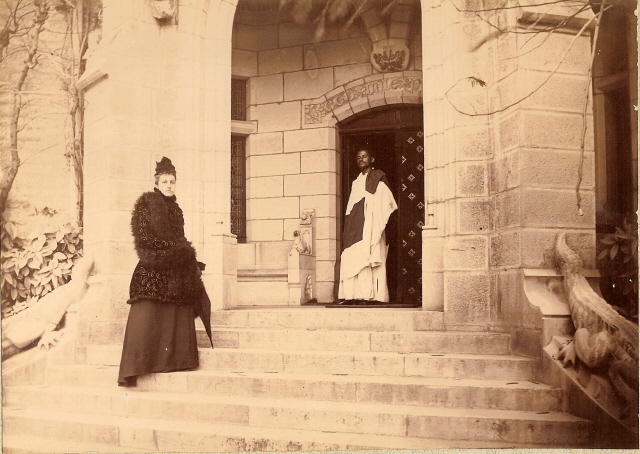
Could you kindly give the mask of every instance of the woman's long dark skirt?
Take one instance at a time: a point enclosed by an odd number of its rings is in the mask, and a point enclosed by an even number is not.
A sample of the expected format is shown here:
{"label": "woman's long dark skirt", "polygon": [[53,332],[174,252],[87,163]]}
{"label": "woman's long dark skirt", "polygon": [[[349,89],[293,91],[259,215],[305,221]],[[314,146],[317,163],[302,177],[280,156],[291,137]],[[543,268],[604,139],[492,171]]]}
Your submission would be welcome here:
{"label": "woman's long dark skirt", "polygon": [[179,305],[157,302],[150,300],[141,300],[131,304],[125,335],[118,381],[119,385],[128,386],[135,385],[137,376],[150,373],[165,372],[193,369],[199,366],[197,342],[195,326],[194,311],[191,306]]}

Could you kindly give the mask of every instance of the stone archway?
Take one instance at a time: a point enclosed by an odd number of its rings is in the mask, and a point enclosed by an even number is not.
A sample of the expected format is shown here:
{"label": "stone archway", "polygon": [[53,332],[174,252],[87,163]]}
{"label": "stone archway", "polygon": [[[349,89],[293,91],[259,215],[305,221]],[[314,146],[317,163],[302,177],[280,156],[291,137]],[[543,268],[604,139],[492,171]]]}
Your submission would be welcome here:
{"label": "stone archway", "polygon": [[333,126],[338,122],[370,109],[386,105],[403,104],[422,104],[422,71],[403,71],[383,74],[376,74],[351,81],[340,86],[318,98],[303,105],[304,112],[303,127],[318,127],[324,123]]}
{"label": "stone archway", "polygon": [[[422,71],[400,71],[386,74],[377,74],[350,81],[341,85],[313,100],[303,103],[302,129],[323,128],[329,128],[335,132],[338,156],[344,152],[341,148],[338,123],[345,123],[379,110],[413,106],[422,108]],[[341,219],[343,213],[337,212],[335,220],[336,224],[335,228],[338,241],[336,245],[334,277],[334,283],[337,282],[339,270]],[[342,210],[341,195],[335,194],[332,204]],[[335,163],[335,173],[340,174],[340,169],[343,165],[341,158],[337,157]],[[333,285],[333,297],[337,299],[337,286]],[[418,237],[422,236],[418,228],[415,233]],[[337,184],[342,184],[341,179]],[[424,161],[422,165],[426,167]]]}
{"label": "stone archway", "polygon": [[247,243],[289,243],[303,209],[315,209],[319,227],[318,248],[318,300],[324,302],[333,301],[334,273],[338,237],[336,224],[338,197],[337,188],[340,174],[336,124],[340,121],[381,106],[396,105],[422,105],[422,85],[421,58],[418,33],[411,41],[411,55],[407,56],[407,69],[378,74],[371,62],[373,39],[368,28],[360,26],[348,33],[329,32],[324,39],[315,39],[312,27],[272,14],[271,10],[256,12],[255,7],[266,8],[273,2],[260,2],[256,0],[239,0],[237,8],[231,70],[226,76],[247,80],[247,122],[254,128],[241,131],[246,135],[246,217]]}

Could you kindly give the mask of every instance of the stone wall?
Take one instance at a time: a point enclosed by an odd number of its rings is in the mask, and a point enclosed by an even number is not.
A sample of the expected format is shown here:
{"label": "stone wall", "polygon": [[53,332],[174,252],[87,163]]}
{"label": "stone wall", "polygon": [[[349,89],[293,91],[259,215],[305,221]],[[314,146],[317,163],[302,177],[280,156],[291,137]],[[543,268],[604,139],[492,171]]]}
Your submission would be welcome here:
{"label": "stone wall", "polygon": [[87,101],[85,159],[85,246],[96,258],[109,295],[96,318],[120,318],[126,316],[129,281],[137,260],[129,227],[131,212],[135,201],[142,193],[153,189],[155,164],[163,156],[170,157],[178,171],[176,195],[185,215],[185,233],[196,249],[199,259],[207,264],[204,279],[214,310],[234,302],[237,254],[233,246],[235,239],[230,232],[229,204],[230,196],[230,94],[229,90],[231,27],[235,4],[220,0],[183,3],[179,4],[179,21],[157,22],[147,2],[124,2],[114,0],[105,2],[102,40],[89,59],[87,70],[80,84],[85,92]]}
{"label": "stone wall", "polygon": [[[423,234],[423,309],[445,311],[446,328],[512,331],[515,351],[540,351],[530,340],[539,334],[539,319],[522,294],[523,268],[552,268],[551,243],[558,229],[568,232],[570,243],[592,267],[594,256],[593,170],[592,133],[587,130],[581,216],[576,210],[574,191],[581,135],[581,93],[586,83],[589,37],[576,39],[561,66],[555,69],[563,50],[572,42],[575,29],[564,28],[524,55],[518,55],[527,35],[509,34],[471,50],[494,28],[472,13],[459,12],[449,1],[423,4],[421,43],[413,40],[414,59],[406,72],[375,75],[369,62],[370,40],[358,27],[329,29],[322,40],[314,42],[313,30],[264,14],[254,20],[236,14],[234,2],[215,0],[181,4],[179,24],[158,25],[144,5],[114,2],[105,14],[105,36],[92,58],[85,83],[88,103],[86,156],[87,244],[99,257],[112,290],[111,300],[119,316],[135,259],[128,230],[129,214],[136,196],[152,187],[154,161],[167,154],[178,168],[178,198],[185,211],[188,238],[194,243],[201,259],[209,264],[204,278],[215,308],[234,307],[237,255],[230,229],[230,77],[248,79],[247,138],[248,241],[274,243],[292,240],[301,209],[314,208],[317,214],[318,300],[332,301],[339,239],[340,155],[336,124],[351,115],[384,104],[424,103],[427,222]],[[524,26],[525,9],[510,9],[494,15],[506,24]],[[380,88],[365,96],[354,96],[356,88],[371,85]],[[553,74],[547,83],[530,95],[537,82]],[[413,90],[411,80],[420,78],[420,91]],[[471,108],[473,116],[459,112]]]}
{"label": "stone wall", "polygon": [[[57,211],[58,215],[51,220],[55,223],[76,220],[76,193],[72,171],[69,167],[65,155],[69,143],[73,141],[69,112],[70,100],[64,86],[64,74],[60,71],[58,53],[67,37],[65,16],[52,9],[40,37],[39,47],[42,52],[53,52],[53,56],[40,58],[37,66],[30,70],[23,86],[22,100],[24,104],[19,123],[18,148],[21,163],[10,193],[7,206],[7,215],[13,220],[23,223],[22,233],[31,233],[35,210],[49,208]],[[4,170],[9,164],[9,132],[11,113],[13,105],[13,89],[23,65],[26,54],[23,38],[14,37],[5,51],[6,57],[0,64],[0,78],[5,84],[0,89],[0,146],[3,150],[0,166]],[[0,18],[6,18],[8,6],[3,2],[0,6]]]}
{"label": "stone wall", "polygon": [[[233,35],[232,76],[248,78],[248,97],[247,120],[256,123],[256,132],[247,137],[247,239],[251,242],[273,242],[293,239],[293,231],[298,229],[300,211],[308,207],[316,210],[317,297],[319,301],[334,301],[335,265],[339,255],[339,233],[337,229],[340,206],[341,176],[340,172],[341,158],[336,122],[356,113],[347,102],[341,114],[329,112],[316,123],[305,117],[306,107],[312,103],[320,103],[354,85],[363,84],[370,80],[382,80],[383,74],[375,75],[370,59],[372,44],[363,26],[357,24],[347,28],[341,24],[330,26],[319,42],[314,38],[314,25],[303,25],[281,20],[275,14],[270,18],[236,17]],[[420,71],[411,71],[421,66],[421,42],[417,33],[412,42],[412,56],[407,72],[384,75],[398,78],[411,73],[420,79]],[[379,92],[380,105],[402,103],[402,99],[385,101],[385,93]],[[370,97],[362,97],[358,105],[360,110],[371,108]],[[420,103],[420,86],[413,99],[404,102]]]}
{"label": "stone wall", "polygon": [[[553,241],[558,231],[567,231],[570,244],[582,257],[587,267],[595,267],[594,167],[591,105],[587,108],[581,214],[577,208],[575,188],[577,183],[590,46],[588,33],[574,41],[575,26],[562,28],[549,35],[538,24],[539,35],[507,33],[478,45],[496,29],[491,24],[522,31],[532,24],[524,19],[542,11],[533,8],[522,8],[482,14],[486,20],[479,19],[473,11],[459,12],[448,1],[423,11],[423,50],[432,57],[424,63],[425,92],[424,97],[426,139],[425,149],[438,149],[442,152],[427,162],[427,227],[424,232],[424,282],[433,292],[425,292],[425,307],[437,309],[444,303],[445,321],[450,329],[495,329],[513,332],[514,351],[537,356],[540,351],[540,318],[537,309],[530,307],[523,293],[523,268],[553,269]],[[562,9],[548,12],[547,20],[570,14]]]}

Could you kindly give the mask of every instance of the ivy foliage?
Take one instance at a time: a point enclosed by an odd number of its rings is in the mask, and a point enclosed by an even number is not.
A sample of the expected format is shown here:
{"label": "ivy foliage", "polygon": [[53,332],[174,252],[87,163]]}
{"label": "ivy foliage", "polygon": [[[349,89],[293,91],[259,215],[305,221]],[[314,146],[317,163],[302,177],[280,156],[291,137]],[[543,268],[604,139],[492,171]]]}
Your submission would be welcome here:
{"label": "ivy foliage", "polygon": [[2,318],[13,315],[25,309],[45,295],[70,280],[73,264],[83,253],[83,240],[82,229],[74,223],[68,223],[55,227],[48,227],[21,237],[16,223],[10,221],[2,222],[0,233],[1,252],[0,265],[1,270],[0,285],[2,296]]}
{"label": "ivy foliage", "polygon": [[608,261],[610,269],[607,275],[603,276],[604,280],[603,291],[605,298],[622,315],[638,324],[638,224],[625,218],[622,226],[616,226],[616,232],[607,234],[600,240],[604,247],[598,256],[598,261]]}

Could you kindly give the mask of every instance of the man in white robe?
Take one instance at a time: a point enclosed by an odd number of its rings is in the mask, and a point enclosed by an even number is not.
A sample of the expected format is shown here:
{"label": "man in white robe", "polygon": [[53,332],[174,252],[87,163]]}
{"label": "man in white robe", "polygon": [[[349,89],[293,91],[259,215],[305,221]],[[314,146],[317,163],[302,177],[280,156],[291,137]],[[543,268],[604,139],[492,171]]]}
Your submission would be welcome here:
{"label": "man in white robe", "polygon": [[366,300],[384,302],[389,302],[386,268],[388,248],[384,231],[390,216],[398,207],[390,190],[388,181],[383,171],[373,168],[374,158],[368,150],[364,149],[357,152],[357,165],[361,172],[353,183],[347,206],[342,239],[343,249],[341,257],[340,280],[338,296],[339,300]]}

